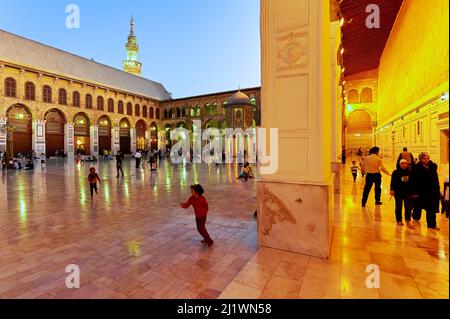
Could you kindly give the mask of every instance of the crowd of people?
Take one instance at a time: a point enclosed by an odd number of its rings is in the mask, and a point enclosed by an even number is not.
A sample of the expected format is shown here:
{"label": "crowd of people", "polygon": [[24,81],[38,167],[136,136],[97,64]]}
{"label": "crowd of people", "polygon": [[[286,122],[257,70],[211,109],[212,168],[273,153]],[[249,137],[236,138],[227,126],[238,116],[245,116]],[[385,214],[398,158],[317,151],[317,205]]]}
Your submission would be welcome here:
{"label": "crowd of people", "polygon": [[360,167],[356,166],[356,161],[352,161],[351,172],[355,183],[359,170],[365,179],[365,184],[362,197],[362,207],[366,206],[369,194],[373,186],[375,186],[375,205],[382,205],[381,194],[382,173],[391,177],[390,186],[390,197],[395,199],[395,215],[398,226],[405,226],[403,219],[406,223],[406,227],[413,228],[420,222],[422,215],[422,211],[425,210],[426,216],[427,227],[435,230],[439,230],[436,220],[436,215],[440,210],[448,219],[449,207],[449,177],[445,178],[443,190],[441,193],[437,164],[430,160],[429,153],[421,152],[417,160],[409,150],[405,147],[399,156],[396,163],[396,168],[391,174],[385,167],[382,159],[379,154],[380,150],[378,147],[374,147],[369,150],[369,155],[366,157],[360,157]]}
{"label": "crowd of people", "polygon": [[41,168],[45,168],[46,158],[45,154],[42,153],[38,156],[34,150],[27,153],[18,153],[14,155],[14,157],[8,160],[6,153],[6,151],[0,151],[0,169],[4,171],[8,169],[21,170],[33,170],[38,167],[38,163],[40,163]]}

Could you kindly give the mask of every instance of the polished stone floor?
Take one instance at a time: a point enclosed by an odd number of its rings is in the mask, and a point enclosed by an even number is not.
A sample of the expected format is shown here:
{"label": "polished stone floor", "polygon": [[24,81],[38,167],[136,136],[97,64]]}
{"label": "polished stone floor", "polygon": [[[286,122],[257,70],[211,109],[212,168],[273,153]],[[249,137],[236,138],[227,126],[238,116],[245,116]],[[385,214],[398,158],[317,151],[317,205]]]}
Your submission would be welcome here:
{"label": "polished stone floor", "polygon": [[[361,199],[364,183],[363,179],[359,176],[356,183],[353,183],[349,165],[341,170],[341,195],[336,195],[334,230],[331,258],[327,260],[290,253],[268,248],[261,248],[221,295],[219,298],[277,298],[294,299],[298,298],[315,299],[321,298],[366,299],[449,299],[449,222],[445,215],[437,214],[437,220],[440,231],[428,230],[424,214],[420,225],[413,229],[396,225],[394,210],[395,205],[394,200],[390,200],[389,189],[390,177],[383,175],[382,206],[375,206],[374,194],[372,189],[366,209],[361,207]],[[370,274],[365,272],[368,265],[376,265],[380,268],[379,288],[367,289],[366,281]],[[440,174],[448,174],[448,167],[440,169]],[[392,169],[392,165],[386,164]]]}
{"label": "polished stone floor", "polygon": [[[342,170],[341,195],[336,196],[335,227],[331,260],[324,260],[266,248],[257,248],[256,221],[252,216],[256,206],[255,181],[244,182],[236,180],[239,168],[235,166],[182,166],[164,165],[154,174],[146,168],[136,171],[131,161],[125,161],[125,178],[116,180],[114,162],[101,162],[96,165],[103,180],[98,195],[90,199],[87,178],[89,164],[83,167],[60,161],[50,161],[44,170],[9,172],[1,175],[0,192],[0,298],[448,298],[449,267],[448,252],[448,219],[439,217],[440,232],[428,230],[424,224],[413,230],[395,225],[393,206],[386,189],[389,178],[384,177],[383,206],[375,208],[372,196],[365,210],[359,207],[363,184],[361,178],[354,185],[347,167]],[[209,248],[201,244],[192,211],[180,208],[179,204],[188,198],[191,183],[204,184],[210,209],[207,227],[216,244]],[[66,267],[70,264],[79,265],[81,274],[81,288],[73,290],[66,288]],[[379,290],[365,287],[367,264],[377,264],[381,270]]]}

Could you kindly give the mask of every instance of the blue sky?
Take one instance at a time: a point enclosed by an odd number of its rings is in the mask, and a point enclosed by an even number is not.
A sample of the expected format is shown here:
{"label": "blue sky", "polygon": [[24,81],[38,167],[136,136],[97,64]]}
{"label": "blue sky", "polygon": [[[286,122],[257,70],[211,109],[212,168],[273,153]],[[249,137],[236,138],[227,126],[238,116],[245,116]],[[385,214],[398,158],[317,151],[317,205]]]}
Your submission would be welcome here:
{"label": "blue sky", "polygon": [[[126,56],[125,45],[129,31],[129,21],[132,14],[135,18],[135,31],[140,47],[139,58],[143,65],[143,76],[162,83],[175,98],[236,89],[240,87],[260,86],[260,75],[259,0],[131,0],[127,1],[111,0],[73,0],[69,1],[55,0],[0,0],[0,28],[5,30],[58,48],[121,69],[122,63]],[[81,14],[80,29],[67,29],[65,25],[67,14],[64,9],[71,3],[79,5]]]}

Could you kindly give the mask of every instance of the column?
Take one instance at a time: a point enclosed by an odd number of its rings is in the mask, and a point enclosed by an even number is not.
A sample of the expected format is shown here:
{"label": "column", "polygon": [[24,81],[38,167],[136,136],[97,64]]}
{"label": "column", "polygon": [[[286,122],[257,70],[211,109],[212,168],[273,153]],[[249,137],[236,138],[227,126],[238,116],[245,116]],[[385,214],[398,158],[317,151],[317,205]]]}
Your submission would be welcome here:
{"label": "column", "polygon": [[324,258],[329,258],[331,246],[334,207],[333,178],[330,165],[331,159],[330,149],[331,139],[331,112],[330,25],[328,1],[304,0],[261,0],[262,74],[262,128],[278,128],[278,169],[276,173],[260,175],[257,186],[258,210],[258,239],[261,246],[269,247]]}
{"label": "column", "polygon": [[6,151],[7,147],[7,136],[6,131],[3,130],[3,128],[7,123],[7,118],[0,118],[0,151]]}
{"label": "column", "polygon": [[45,127],[45,120],[36,120],[32,122],[33,129],[33,133],[32,138],[33,148],[38,155],[43,153],[47,155],[48,156],[54,156],[54,154],[46,154],[46,148]]}
{"label": "column", "polygon": [[372,121],[372,146],[377,146],[376,137],[376,129],[377,123],[376,121]]}
{"label": "column", "polygon": [[120,127],[117,125],[112,128],[111,136],[112,136],[111,146],[112,145],[113,154],[117,154],[117,153],[120,149]]}
{"label": "column", "polygon": [[341,74],[341,66],[338,64],[337,55],[341,42],[340,34],[340,21],[338,20],[330,23],[331,41],[331,51],[330,49],[331,65],[331,170],[335,173],[334,188],[335,192],[340,192],[340,170],[342,164],[340,158],[342,151],[341,137],[342,131],[342,114],[341,107],[342,103],[340,82]]}
{"label": "column", "polygon": [[131,145],[131,152],[133,155],[136,151],[136,130],[133,126],[132,128],[130,128]]}
{"label": "column", "polygon": [[90,133],[90,151],[91,155],[98,157],[99,156],[99,152],[98,133],[98,125],[96,124],[92,125],[91,124]]}
{"label": "column", "polygon": [[151,139],[150,130],[148,129],[146,129],[145,134],[145,138],[146,142],[145,149],[149,150],[150,152],[151,148]]}
{"label": "column", "polygon": [[158,149],[162,151],[163,152],[165,151],[167,147],[166,144],[166,137],[165,132],[164,130],[160,130],[158,134]]}
{"label": "column", "polygon": [[65,126],[65,140],[66,138],[65,144],[67,144],[67,155],[69,159],[73,159],[75,154],[74,135],[74,123],[68,122]]}

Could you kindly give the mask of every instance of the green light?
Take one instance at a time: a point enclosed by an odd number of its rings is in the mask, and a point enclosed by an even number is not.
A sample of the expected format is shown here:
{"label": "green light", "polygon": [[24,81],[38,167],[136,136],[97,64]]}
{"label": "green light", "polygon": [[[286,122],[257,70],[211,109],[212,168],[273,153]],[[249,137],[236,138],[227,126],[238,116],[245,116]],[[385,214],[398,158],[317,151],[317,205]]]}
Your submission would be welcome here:
{"label": "green light", "polygon": [[347,107],[347,113],[349,113],[353,110],[353,106],[350,104],[348,104]]}

